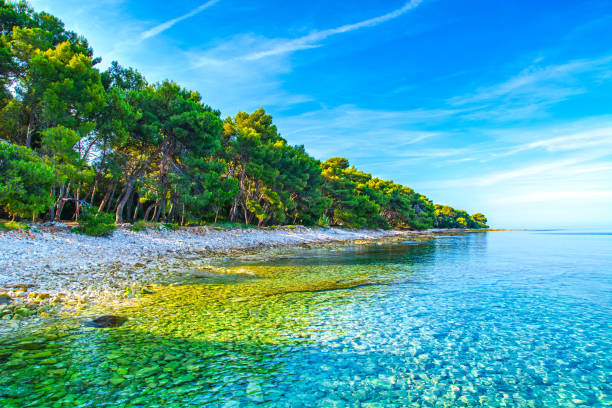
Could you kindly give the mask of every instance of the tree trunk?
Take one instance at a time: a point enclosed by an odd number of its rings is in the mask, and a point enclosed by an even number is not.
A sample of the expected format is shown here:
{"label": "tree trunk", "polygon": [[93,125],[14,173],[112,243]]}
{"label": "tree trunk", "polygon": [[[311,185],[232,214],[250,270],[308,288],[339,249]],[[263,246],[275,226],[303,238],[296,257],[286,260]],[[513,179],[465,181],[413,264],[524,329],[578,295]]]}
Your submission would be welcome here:
{"label": "tree trunk", "polygon": [[247,208],[245,203],[242,204],[244,215],[244,220],[245,224],[249,224],[250,222],[248,215],[248,213]]}
{"label": "tree trunk", "polygon": [[93,205],[95,193],[97,188],[98,182],[97,176],[94,182],[94,185],[92,189],[92,191],[90,197],[91,197],[89,202]]}
{"label": "tree trunk", "polygon": [[164,189],[163,193],[160,200],[160,211],[158,212],[156,221],[158,221],[161,219],[162,222],[166,222],[166,215],[167,193],[167,189]]}
{"label": "tree trunk", "polygon": [[139,199],[137,201],[137,206],[136,204],[132,219],[132,223],[136,222],[138,211],[140,210],[142,206]]}
{"label": "tree trunk", "polygon": [[61,190],[60,195],[60,197],[58,198],[56,214],[55,215],[55,221],[60,222],[61,220],[61,216],[65,202],[65,197],[69,196],[70,192],[70,183],[69,181],[63,192]]}
{"label": "tree trunk", "polygon": [[[55,205],[49,209],[47,216],[47,218],[51,221],[53,221],[55,216]],[[51,196],[55,197],[55,186],[53,186],[51,190]]]}
{"label": "tree trunk", "polygon": [[155,204],[151,204],[147,209],[144,214],[143,218],[144,222],[145,220],[146,222],[149,215],[151,210],[154,208]]}
{"label": "tree trunk", "polygon": [[33,115],[31,114],[30,113],[29,118],[28,125],[26,133],[26,147],[31,148],[32,137],[33,129]]}
{"label": "tree trunk", "polygon": [[127,216],[126,221],[129,222],[130,222],[130,214],[132,214],[132,210],[134,206],[134,197],[136,196],[136,192],[134,190],[127,201],[128,205],[127,212]]}
{"label": "tree trunk", "polygon": [[80,198],[80,182],[77,188],[76,193],[75,199],[76,197],[75,206],[75,222],[79,223],[78,222],[79,220],[80,204],[79,200]]}
{"label": "tree trunk", "polygon": [[125,192],[126,194],[128,188],[127,183],[123,188],[118,196],[117,200],[114,207],[112,211],[112,213],[116,213],[120,204],[121,200],[125,195]]}
{"label": "tree trunk", "polygon": [[126,188],[125,193],[122,198],[119,202],[117,206],[116,212],[115,223],[118,224],[123,221],[123,211],[126,203],[132,193],[134,184],[134,180],[127,180]]}
{"label": "tree trunk", "polygon": [[158,204],[156,201],[154,208],[153,214],[151,218],[151,221],[157,220],[159,207],[158,208]]}
{"label": "tree trunk", "polygon": [[105,208],[112,199],[114,196],[115,191],[117,184],[116,180],[113,180],[106,193],[98,209],[98,213],[99,213],[105,209]]}
{"label": "tree trunk", "polygon": [[234,203],[230,209],[230,212],[228,218],[230,222],[235,222],[238,206],[239,195],[237,195],[235,199]]}
{"label": "tree trunk", "polygon": [[165,210],[165,198],[161,198],[157,200],[155,212],[153,217],[155,222],[159,222],[162,218],[162,214],[164,214]]}
{"label": "tree trunk", "polygon": [[173,200],[170,205],[169,211],[168,211],[166,219],[167,222],[173,222],[173,218],[175,207],[175,200]]}

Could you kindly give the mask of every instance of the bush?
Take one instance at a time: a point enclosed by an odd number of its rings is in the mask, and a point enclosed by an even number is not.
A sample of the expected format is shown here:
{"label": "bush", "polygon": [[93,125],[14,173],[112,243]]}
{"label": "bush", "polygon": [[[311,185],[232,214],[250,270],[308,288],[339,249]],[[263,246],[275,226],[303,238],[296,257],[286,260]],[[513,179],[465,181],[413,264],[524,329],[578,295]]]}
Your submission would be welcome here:
{"label": "bush", "polygon": [[145,230],[148,226],[146,221],[142,220],[139,220],[135,222],[131,228],[131,230],[135,232],[139,232]]}
{"label": "bush", "polygon": [[36,217],[39,213],[47,211],[53,204],[55,200],[50,194],[51,188],[56,181],[55,174],[53,168],[45,164],[32,150],[25,147],[11,145],[5,142],[0,141],[0,206],[13,217],[17,216],[24,217]]}
{"label": "bush", "polygon": [[164,223],[163,226],[166,230],[173,231],[179,230],[180,228],[180,226],[178,224],[174,223]]}
{"label": "bush", "polygon": [[91,208],[83,206],[81,215],[79,219],[79,224],[76,230],[81,233],[92,236],[103,236],[110,235],[116,228],[113,214],[101,212],[96,214]]}
{"label": "bush", "polygon": [[0,225],[0,231],[21,230],[28,231],[31,227],[27,224],[15,221],[9,221],[7,222],[1,222]]}
{"label": "bush", "polygon": [[164,223],[154,222],[150,221],[138,220],[133,225],[131,229],[132,231],[137,232],[143,231],[147,229],[154,229],[160,231],[175,231],[181,228],[179,225],[174,223]]}

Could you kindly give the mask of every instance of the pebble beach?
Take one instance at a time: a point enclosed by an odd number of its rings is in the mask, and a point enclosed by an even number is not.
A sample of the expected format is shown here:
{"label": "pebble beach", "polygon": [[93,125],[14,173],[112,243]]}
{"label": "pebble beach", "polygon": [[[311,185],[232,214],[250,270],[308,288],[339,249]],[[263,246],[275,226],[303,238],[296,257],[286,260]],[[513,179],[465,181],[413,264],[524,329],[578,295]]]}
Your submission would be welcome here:
{"label": "pebble beach", "polygon": [[409,231],[353,230],[338,228],[311,228],[300,226],[282,227],[271,229],[243,228],[223,228],[208,226],[183,228],[177,231],[150,229],[137,232],[130,230],[129,225],[122,226],[108,237],[91,237],[71,232],[69,226],[60,223],[36,224],[30,231],[15,231],[0,233],[0,329],[4,326],[14,327],[18,325],[14,320],[25,320],[29,317],[44,317],[58,308],[84,309],[93,304],[108,304],[145,292],[148,284],[167,280],[185,257],[202,257],[258,250],[266,248],[382,239],[400,235],[415,234]]}

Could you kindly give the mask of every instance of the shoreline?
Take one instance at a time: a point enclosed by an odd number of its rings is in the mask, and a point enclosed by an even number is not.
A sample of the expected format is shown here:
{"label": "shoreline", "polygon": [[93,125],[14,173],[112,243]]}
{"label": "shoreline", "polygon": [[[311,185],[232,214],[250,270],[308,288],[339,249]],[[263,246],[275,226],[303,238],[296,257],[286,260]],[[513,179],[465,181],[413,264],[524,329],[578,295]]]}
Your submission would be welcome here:
{"label": "shoreline", "polygon": [[95,305],[106,306],[148,293],[147,285],[175,280],[185,258],[222,256],[238,252],[250,252],[279,247],[286,248],[305,245],[340,244],[415,236],[427,236],[488,231],[484,230],[456,230],[440,229],[420,231],[394,230],[353,230],[336,227],[328,228],[293,226],[270,229],[248,228],[234,228],[224,229],[212,226],[184,227],[177,231],[153,230],[134,232],[124,225],[108,237],[93,237],[72,233],[68,225],[57,223],[34,225],[34,232],[16,231],[0,233],[0,331],[22,327],[25,320],[35,320],[65,311],[83,311]]}

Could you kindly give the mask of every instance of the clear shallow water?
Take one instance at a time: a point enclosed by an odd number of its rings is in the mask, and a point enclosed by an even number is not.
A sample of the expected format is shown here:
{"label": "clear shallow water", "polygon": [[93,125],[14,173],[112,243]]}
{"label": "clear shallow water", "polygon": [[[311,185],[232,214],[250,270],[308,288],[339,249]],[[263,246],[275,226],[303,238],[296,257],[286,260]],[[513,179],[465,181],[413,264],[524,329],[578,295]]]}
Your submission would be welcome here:
{"label": "clear shallow water", "polygon": [[264,260],[248,257],[217,262],[229,274],[218,278],[192,278],[183,285],[164,288],[118,313],[131,317],[128,323],[118,329],[86,329],[76,320],[20,337],[0,341],[0,406],[71,407],[172,407],[199,406],[222,407],[260,406],[277,407],[380,407],[427,406],[597,407],[612,406],[612,238],[603,234],[534,231],[530,232],[495,232],[442,237],[418,241],[341,248],[296,250]]}

